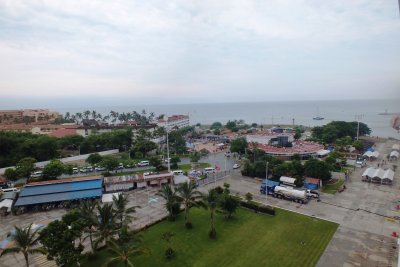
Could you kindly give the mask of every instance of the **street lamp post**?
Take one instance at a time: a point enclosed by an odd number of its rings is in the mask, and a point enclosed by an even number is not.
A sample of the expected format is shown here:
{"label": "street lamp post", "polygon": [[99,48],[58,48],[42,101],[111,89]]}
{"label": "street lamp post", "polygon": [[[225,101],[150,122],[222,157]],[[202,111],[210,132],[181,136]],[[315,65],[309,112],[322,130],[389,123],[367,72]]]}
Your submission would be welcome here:
{"label": "street lamp post", "polygon": [[172,171],[171,170],[170,167],[170,163],[169,148],[168,133],[168,115],[167,118],[166,125],[166,129],[167,145],[167,160],[168,172]]}
{"label": "street lamp post", "polygon": [[269,163],[267,160],[266,165],[266,183],[265,187],[266,186],[265,190],[266,200],[266,205],[267,203],[268,188],[268,182],[267,184],[268,180],[268,167]]}

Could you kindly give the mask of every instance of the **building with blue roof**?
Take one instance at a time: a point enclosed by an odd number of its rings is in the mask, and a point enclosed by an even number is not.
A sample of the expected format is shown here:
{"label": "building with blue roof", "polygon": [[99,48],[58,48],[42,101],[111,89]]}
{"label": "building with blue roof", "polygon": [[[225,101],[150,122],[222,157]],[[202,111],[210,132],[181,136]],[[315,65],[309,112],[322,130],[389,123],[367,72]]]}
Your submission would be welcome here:
{"label": "building with blue roof", "polygon": [[25,185],[21,191],[19,197],[14,206],[17,207],[38,205],[40,204],[59,203],[67,201],[95,198],[101,198],[102,194],[103,181],[103,177],[89,177],[73,179],[58,180],[35,183]]}

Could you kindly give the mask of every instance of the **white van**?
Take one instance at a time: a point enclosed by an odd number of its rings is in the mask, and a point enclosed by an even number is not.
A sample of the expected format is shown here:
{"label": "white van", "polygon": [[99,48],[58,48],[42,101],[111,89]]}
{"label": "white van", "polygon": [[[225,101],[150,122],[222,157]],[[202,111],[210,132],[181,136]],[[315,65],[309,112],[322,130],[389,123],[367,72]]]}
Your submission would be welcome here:
{"label": "white van", "polygon": [[172,174],[177,175],[183,175],[183,171],[181,170],[176,170],[172,172],[174,173]]}
{"label": "white van", "polygon": [[7,188],[5,189],[0,189],[0,192],[4,192],[2,193],[9,192],[17,192],[21,191],[17,188]]}
{"label": "white van", "polygon": [[204,168],[204,172],[207,173],[215,173],[215,168],[211,167],[206,167],[208,168]]}
{"label": "white van", "polygon": [[33,175],[32,173],[30,177],[33,178],[42,177],[43,173],[42,171],[37,171],[33,173]]}
{"label": "white van", "polygon": [[149,166],[150,165],[149,161],[142,161],[137,164],[139,167]]}

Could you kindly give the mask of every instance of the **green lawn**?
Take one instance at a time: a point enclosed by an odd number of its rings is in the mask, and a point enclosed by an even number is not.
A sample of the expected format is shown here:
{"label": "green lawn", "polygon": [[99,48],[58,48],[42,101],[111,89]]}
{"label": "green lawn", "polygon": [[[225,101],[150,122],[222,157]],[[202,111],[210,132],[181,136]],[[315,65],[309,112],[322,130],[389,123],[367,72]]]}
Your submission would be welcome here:
{"label": "green lawn", "polygon": [[335,184],[328,184],[323,186],[322,191],[322,192],[331,194],[335,194],[336,193],[338,189],[342,187],[344,183],[344,181],[343,179],[339,179]]}
{"label": "green lawn", "polygon": [[198,162],[200,163],[194,163],[182,164],[178,164],[178,169],[184,171],[188,171],[192,169],[192,165],[195,166],[196,164],[197,168],[199,168],[203,169],[211,166],[211,164],[202,162]]}
{"label": "green lawn", "polygon": [[[184,229],[183,213],[176,222],[164,221],[144,231],[144,245],[151,249],[151,255],[133,258],[134,266],[141,266],[252,266],[295,266],[310,267],[315,266],[337,228],[337,224],[278,209],[275,217],[258,214],[248,210],[240,209],[233,220],[226,220],[221,214],[217,214],[217,240],[210,240],[207,234],[209,227],[209,211],[193,208],[190,212],[191,221],[195,224],[192,230]],[[165,231],[171,231],[175,233],[172,243],[177,253],[176,257],[169,262],[164,259],[165,242],[160,237]],[[99,267],[108,255],[105,251],[101,252],[88,262],[83,262],[83,266]]]}

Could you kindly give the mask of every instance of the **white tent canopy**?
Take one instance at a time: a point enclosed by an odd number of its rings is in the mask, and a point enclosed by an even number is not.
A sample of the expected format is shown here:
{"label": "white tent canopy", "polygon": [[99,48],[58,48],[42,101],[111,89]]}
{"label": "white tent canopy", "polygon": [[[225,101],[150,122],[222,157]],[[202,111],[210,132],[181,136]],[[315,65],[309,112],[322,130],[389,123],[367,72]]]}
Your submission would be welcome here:
{"label": "white tent canopy", "polygon": [[399,157],[399,152],[397,151],[392,151],[390,154],[390,158],[393,159],[398,159]]}
{"label": "white tent canopy", "polygon": [[374,177],[374,176],[376,169],[372,167],[370,167],[366,169],[362,175],[362,177]]}
{"label": "white tent canopy", "polygon": [[321,150],[317,152],[317,156],[318,156],[322,157],[327,155],[331,152],[329,150]]}
{"label": "white tent canopy", "polygon": [[378,158],[379,156],[379,152],[375,151],[374,152],[368,151],[363,154],[364,157],[373,158]]}
{"label": "white tent canopy", "polygon": [[386,170],[382,169],[376,169],[372,167],[368,168],[367,168],[362,175],[363,179],[364,180],[382,183],[386,184],[390,184],[392,183],[394,178],[394,174],[393,170],[389,169]]}

